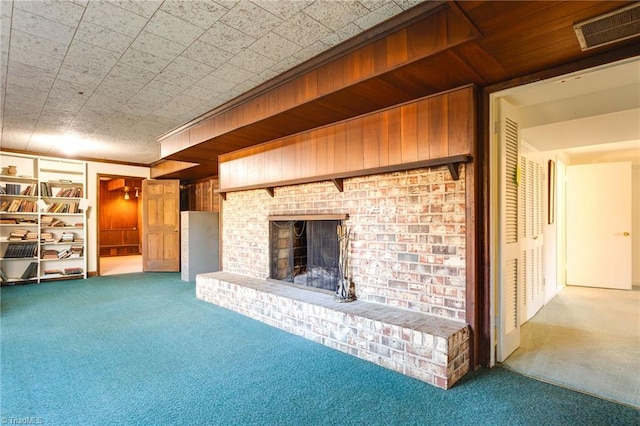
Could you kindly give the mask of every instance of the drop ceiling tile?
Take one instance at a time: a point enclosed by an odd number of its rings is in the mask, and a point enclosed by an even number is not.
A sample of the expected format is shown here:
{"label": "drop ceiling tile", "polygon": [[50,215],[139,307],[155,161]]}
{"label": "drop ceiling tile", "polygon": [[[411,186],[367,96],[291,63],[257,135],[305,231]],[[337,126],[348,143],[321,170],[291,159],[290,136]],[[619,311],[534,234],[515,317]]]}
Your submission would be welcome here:
{"label": "drop ceiling tile", "polygon": [[68,50],[64,63],[68,62],[76,64],[73,65],[84,65],[88,68],[102,71],[106,69],[108,71],[113,67],[120,58],[119,54],[110,50],[104,49],[79,40],[74,40]]}
{"label": "drop ceiling tile", "polygon": [[102,85],[118,88],[121,90],[134,94],[155,77],[156,73],[144,70],[120,63],[117,63],[116,65],[107,76],[102,83]]}
{"label": "drop ceiling tile", "polygon": [[98,72],[87,67],[88,66],[73,64],[70,60],[61,66],[59,73],[57,77],[57,81],[62,81],[73,82],[77,84],[82,88],[79,91],[86,93],[92,93],[99,84],[108,73],[108,69],[102,72]]}
{"label": "drop ceiling tile", "polygon": [[47,19],[19,9],[15,9],[13,15],[12,28],[41,38],[54,41],[63,44],[69,44],[74,34],[75,28]]}
{"label": "drop ceiling tile", "polygon": [[229,8],[215,2],[191,1],[166,1],[160,8],[172,15],[197,26],[201,28],[206,29],[228,12]]}
{"label": "drop ceiling tile", "polygon": [[168,70],[191,76],[198,78],[201,78],[205,76],[213,70],[213,68],[205,64],[193,60],[188,58],[181,55],[171,62],[166,68],[163,72]]}
{"label": "drop ceiling tile", "polygon": [[122,56],[119,62],[127,65],[156,73],[160,72],[163,68],[164,69],[171,61],[133,48],[129,48]]}
{"label": "drop ceiling tile", "polygon": [[317,41],[312,44],[301,50],[293,54],[293,57],[299,61],[299,62],[303,62],[316,56],[327,49],[329,47],[320,41]]}
{"label": "drop ceiling tile", "polygon": [[61,60],[63,59],[67,49],[67,45],[38,37],[16,30],[12,30],[10,46],[11,49],[16,48],[28,51],[35,57],[49,57],[55,59]]}
{"label": "drop ceiling tile", "polygon": [[210,74],[212,76],[238,84],[255,76],[255,73],[242,69],[232,64],[226,63]]}
{"label": "drop ceiling tile", "polygon": [[197,77],[183,74],[176,71],[171,70],[167,68],[157,75],[149,84],[150,85],[157,83],[163,85],[169,85],[178,88],[180,92],[196,83],[200,79]]}
{"label": "drop ceiling tile", "polygon": [[300,63],[299,59],[292,56],[285,59],[275,64],[270,68],[272,72],[276,72],[276,75],[280,74],[296,66]]}
{"label": "drop ceiling tile", "polygon": [[108,0],[109,2],[121,8],[129,11],[149,19],[153,15],[163,2],[163,0]]}
{"label": "drop ceiling tile", "polygon": [[201,87],[219,94],[231,89],[235,84],[229,81],[223,79],[218,76],[210,74],[197,82],[196,86]]}
{"label": "drop ceiling tile", "polygon": [[69,2],[65,2],[49,0],[45,1],[40,0],[38,1],[14,1],[14,10],[22,10],[74,28],[79,24],[85,9],[84,5],[76,4]]}
{"label": "drop ceiling tile", "polygon": [[31,134],[30,132],[26,132],[21,126],[17,125],[10,127],[5,123],[2,133],[2,139],[0,143],[0,147],[4,149],[13,149],[17,150],[26,151],[27,149],[29,138]]}
{"label": "drop ceiling tile", "polygon": [[329,28],[319,23],[309,16],[303,13],[299,13],[273,30],[273,32],[291,41],[304,47],[308,46],[320,39],[327,36],[331,32]]}
{"label": "drop ceiling tile", "polygon": [[144,52],[169,60],[173,60],[185,50],[185,47],[177,43],[168,40],[147,31],[143,31],[135,40],[132,44],[131,47]]}
{"label": "drop ceiling tile", "polygon": [[[221,93],[215,90],[211,90],[203,86],[198,85],[194,85],[189,87],[182,92],[180,96],[186,96],[198,99],[202,101],[209,101]],[[225,82],[226,85],[231,83]],[[209,109],[213,109],[213,105],[212,107]]]}
{"label": "drop ceiling tile", "polygon": [[325,26],[333,30],[337,30],[342,28],[349,23],[371,12],[359,2],[348,1],[338,1],[331,3],[331,7],[327,7],[327,3],[317,2],[305,9],[303,12]]}
{"label": "drop ceiling tile", "polygon": [[164,104],[153,111],[152,114],[160,117],[175,118],[181,119],[181,121],[186,121],[193,117],[190,111],[185,111],[185,106],[172,101]]}
{"label": "drop ceiling tile", "polygon": [[14,84],[20,86],[31,88],[35,90],[48,92],[52,86],[55,79],[55,74],[32,66],[14,62],[10,62],[8,67],[7,84]]}
{"label": "drop ceiling tile", "polygon": [[4,119],[8,122],[14,122],[27,123],[32,129],[39,116],[39,109],[35,110],[28,104],[23,103],[20,99],[7,100],[5,102],[6,107],[4,115]]}
{"label": "drop ceiling tile", "polygon": [[82,21],[78,28],[75,36],[75,40],[83,41],[92,45],[122,54],[130,46],[134,39],[134,38],[88,22]]}
{"label": "drop ceiling tile", "polygon": [[11,61],[39,68],[53,75],[57,73],[62,63],[62,58],[55,58],[43,56],[37,56],[31,55],[29,51],[19,48],[11,48]]}
{"label": "drop ceiling tile", "polygon": [[407,10],[419,4],[425,0],[395,0],[395,3],[403,10]]}
{"label": "drop ceiling tile", "polygon": [[384,6],[389,3],[393,3],[386,0],[359,0],[359,2],[371,11],[373,11],[379,9],[379,8]]}
{"label": "drop ceiling tile", "polygon": [[173,102],[177,104],[181,105],[188,110],[192,110],[200,107],[206,105],[211,110],[208,100],[204,100],[196,97],[189,96],[183,92],[173,98]]}
{"label": "drop ceiling tile", "polygon": [[255,38],[221,22],[217,22],[210,27],[205,33],[201,35],[199,40],[219,48],[229,53],[236,54],[244,50],[257,40]]}
{"label": "drop ceiling tile", "polygon": [[157,35],[165,37],[170,40],[184,46],[190,46],[204,31],[203,29],[176,17],[162,10],[158,10],[150,20],[145,28],[148,31]]}
{"label": "drop ceiling tile", "polygon": [[187,86],[183,84],[181,87],[181,83],[173,84],[158,79],[154,79],[145,86],[144,90],[166,95],[173,97],[179,95]]}
{"label": "drop ceiling tile", "polygon": [[[260,7],[265,9],[274,15],[284,20],[288,20],[314,3],[313,0],[300,0],[296,1],[258,1],[256,2]],[[333,2],[331,7],[334,7],[338,2]]]}
{"label": "drop ceiling tile", "polygon": [[401,12],[402,12],[402,9],[394,3],[387,3],[374,10],[368,14],[360,18],[355,21],[356,24],[363,29],[367,29],[372,27],[384,21]]}
{"label": "drop ceiling tile", "polygon": [[147,24],[147,19],[139,15],[121,8],[105,1],[90,1],[83,17],[83,21],[107,28],[120,33],[133,37],[137,36],[142,29]]}
{"label": "drop ceiling tile", "polygon": [[49,91],[36,90],[35,88],[16,85],[8,82],[5,89],[5,100],[12,102],[17,101],[27,104],[38,106],[42,108],[49,94]]}
{"label": "drop ceiling tile", "polygon": [[228,62],[228,64],[234,65],[245,70],[249,71],[254,74],[258,74],[275,63],[275,61],[253,50],[246,50],[231,58]]}
{"label": "drop ceiling tile", "polygon": [[350,23],[323,38],[321,41],[328,46],[332,47],[337,45],[358,34],[362,31],[360,27],[352,23]]}
{"label": "drop ceiling tile", "polygon": [[216,68],[220,66],[232,58],[233,55],[207,43],[197,40],[181,55],[193,60],[210,66]]}
{"label": "drop ceiling tile", "polygon": [[54,104],[67,110],[75,111],[76,112],[84,105],[91,94],[84,92],[86,86],[76,81],[66,81],[59,79],[57,79],[54,84],[49,93],[49,99]]}
{"label": "drop ceiling tile", "polygon": [[254,43],[250,47],[251,50],[258,52],[276,61],[280,61],[292,55],[301,49],[301,46],[277,34],[271,32]]}
{"label": "drop ceiling tile", "polygon": [[247,1],[242,1],[238,3],[224,16],[219,20],[222,22],[255,38],[259,38],[267,34],[283,22],[283,20],[251,2]]}

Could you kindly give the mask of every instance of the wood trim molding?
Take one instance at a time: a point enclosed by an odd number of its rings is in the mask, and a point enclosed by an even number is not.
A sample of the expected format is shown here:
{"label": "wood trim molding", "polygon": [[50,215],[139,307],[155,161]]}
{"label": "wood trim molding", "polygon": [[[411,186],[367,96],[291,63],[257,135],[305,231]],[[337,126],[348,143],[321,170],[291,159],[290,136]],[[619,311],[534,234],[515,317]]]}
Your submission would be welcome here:
{"label": "wood trim molding", "polygon": [[330,175],[318,176],[252,185],[237,187],[229,187],[214,192],[219,193],[226,201],[226,193],[250,190],[263,189],[267,190],[271,196],[272,189],[277,187],[329,181],[333,182],[337,189],[341,192],[338,182],[342,182],[344,179],[374,175],[423,168],[447,165],[450,171],[453,167],[457,172],[459,163],[469,163],[473,159],[471,155],[459,155],[455,156],[432,159],[390,166],[380,167],[363,170],[359,170]]}
{"label": "wood trim molding", "polygon": [[294,220],[303,221],[334,220],[349,220],[349,214],[312,214],[310,215],[276,215],[267,217],[268,221],[290,221]]}

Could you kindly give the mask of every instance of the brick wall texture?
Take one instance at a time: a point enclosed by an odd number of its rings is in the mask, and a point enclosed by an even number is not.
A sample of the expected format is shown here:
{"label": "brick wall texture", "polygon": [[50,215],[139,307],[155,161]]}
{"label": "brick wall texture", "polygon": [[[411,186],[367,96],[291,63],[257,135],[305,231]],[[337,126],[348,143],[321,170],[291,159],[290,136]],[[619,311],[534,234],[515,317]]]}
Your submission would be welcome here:
{"label": "brick wall texture", "polygon": [[269,276],[269,215],[322,214],[349,214],[349,219],[344,223],[351,229],[352,239],[350,249],[351,273],[358,299],[406,309],[449,319],[465,321],[465,261],[465,170],[462,164],[458,181],[453,180],[446,166],[345,179],[342,193],[330,182],[277,187],[273,198],[264,190],[253,190],[228,193],[222,209],[223,221],[223,270],[230,272],[263,279]]}

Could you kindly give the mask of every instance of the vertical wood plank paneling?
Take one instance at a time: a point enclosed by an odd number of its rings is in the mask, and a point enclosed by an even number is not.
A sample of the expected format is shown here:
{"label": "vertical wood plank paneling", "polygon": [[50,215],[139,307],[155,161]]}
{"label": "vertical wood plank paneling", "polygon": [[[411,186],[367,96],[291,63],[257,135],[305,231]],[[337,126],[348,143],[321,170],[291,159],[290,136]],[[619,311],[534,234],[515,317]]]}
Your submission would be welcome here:
{"label": "vertical wood plank paneling", "polygon": [[447,99],[448,95],[444,95],[442,96],[434,97],[429,99],[429,132],[430,158],[432,159],[446,157],[448,154],[447,138],[448,134],[448,104]]}
{"label": "vertical wood plank paneling", "polygon": [[326,159],[327,157],[326,170],[327,174],[331,174],[336,173],[335,160],[335,135],[334,126],[326,128],[326,144],[327,154]]}
{"label": "vertical wood plank paneling", "polygon": [[364,149],[363,136],[363,118],[347,121],[346,124],[346,148],[347,146],[346,155],[346,170],[359,170],[363,169],[363,153]]}
{"label": "vertical wood plank paneling", "polygon": [[362,120],[363,157],[363,169],[372,168],[380,167],[380,124],[381,126],[380,114],[366,116]]}
{"label": "vertical wood plank paneling", "polygon": [[379,144],[379,166],[382,167],[388,166],[390,164],[389,157],[389,114],[387,110],[377,114],[379,121],[379,132],[378,136]]}
{"label": "vertical wood plank paneling", "polygon": [[273,149],[268,151],[268,164],[270,164],[269,171],[269,178],[268,182],[275,182],[283,180],[282,173],[283,164],[282,141],[275,141],[273,144]]}
{"label": "vertical wood plank paneling", "polygon": [[[413,57],[430,54],[436,51],[442,50],[447,44],[446,20],[444,14],[436,14],[426,18],[424,24],[418,25],[415,24],[408,27],[407,32],[408,51],[409,57]],[[425,31],[425,26],[429,28],[429,31]]]}
{"label": "vertical wood plank paneling", "polygon": [[401,125],[401,144],[402,148],[401,157],[403,163],[408,163],[418,161],[417,132],[417,107],[416,103],[411,103],[400,107]]}
{"label": "vertical wood plank paneling", "polygon": [[308,144],[307,162],[308,170],[305,176],[314,176],[318,175],[317,170],[317,138],[312,134]]}
{"label": "vertical wood plank paneling", "polygon": [[375,74],[383,72],[387,69],[387,46],[386,39],[381,39],[376,41],[373,45],[374,51],[374,70]]}
{"label": "vertical wood plank paneling", "polygon": [[328,169],[327,164],[328,160],[327,153],[327,132],[326,128],[321,128],[312,132],[315,140],[316,150],[315,160],[316,168],[316,173],[320,176],[328,174]]}
{"label": "vertical wood plank paneling", "polygon": [[449,102],[448,115],[449,119],[448,134],[448,155],[451,156],[469,153],[473,136],[475,134],[474,101],[473,90],[467,91],[459,91],[448,93]]}
{"label": "vertical wood plank paneling", "polygon": [[346,124],[343,122],[335,125],[333,134],[334,138],[334,173],[338,173],[346,171],[346,158],[347,154],[346,143]]}
{"label": "vertical wood plank paneling", "polygon": [[282,147],[282,169],[281,174],[283,180],[288,180],[296,178],[296,147],[295,143],[292,143],[291,139],[284,139]]}
{"label": "vertical wood plank paneling", "polygon": [[475,135],[475,117],[474,88],[468,87],[412,102],[275,141],[270,143],[220,156],[220,185],[222,189],[288,181],[411,163],[418,161],[469,154]]}
{"label": "vertical wood plank paneling", "polygon": [[417,132],[416,139],[417,137],[418,159],[420,161],[430,159],[429,140],[429,130],[430,126],[429,119],[429,103],[425,100],[417,102],[417,110],[416,114],[417,126]]}
{"label": "vertical wood plank paneling", "polygon": [[407,30],[403,29],[387,37],[387,67],[390,69],[402,64],[408,60],[407,39]]}
{"label": "vertical wood plank paneling", "polygon": [[388,110],[388,151],[389,165],[400,164],[402,160],[401,124],[400,109],[394,109]]}

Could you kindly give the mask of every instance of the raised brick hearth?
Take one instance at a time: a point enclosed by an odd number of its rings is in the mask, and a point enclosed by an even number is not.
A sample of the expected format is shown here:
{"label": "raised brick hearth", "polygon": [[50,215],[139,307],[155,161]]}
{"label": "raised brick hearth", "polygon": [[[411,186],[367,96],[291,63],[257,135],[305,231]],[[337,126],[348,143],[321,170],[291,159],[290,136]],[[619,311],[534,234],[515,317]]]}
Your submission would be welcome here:
{"label": "raised brick hearth", "polygon": [[[459,180],[454,180],[447,166],[417,169],[344,179],[339,187],[330,181],[275,187],[271,192],[260,189],[228,192],[222,210],[222,272],[196,277],[198,297],[383,366],[447,389],[469,370],[470,329],[467,325],[466,228],[467,213],[464,165],[460,165]],[[273,256],[270,249],[271,219],[276,217],[343,216],[341,223],[351,231],[351,243],[348,248],[349,264],[348,270],[358,301],[351,303],[339,303],[333,300],[333,293],[268,279]]]}
{"label": "raised brick hearth", "polygon": [[445,389],[449,388],[469,370],[469,330],[465,323],[388,306],[360,301],[341,303],[335,301],[331,292],[272,280],[265,280],[223,272],[196,275],[196,294],[199,299],[230,309],[273,326]]}

